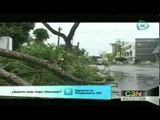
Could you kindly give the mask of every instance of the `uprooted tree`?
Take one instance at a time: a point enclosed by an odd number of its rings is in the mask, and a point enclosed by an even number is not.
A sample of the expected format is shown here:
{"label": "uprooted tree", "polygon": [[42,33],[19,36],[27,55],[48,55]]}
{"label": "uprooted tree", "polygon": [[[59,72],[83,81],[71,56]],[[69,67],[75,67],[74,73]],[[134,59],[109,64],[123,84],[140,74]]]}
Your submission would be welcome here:
{"label": "uprooted tree", "polygon": [[[0,48],[0,56],[5,57],[12,59],[19,60],[31,63],[35,65],[38,65],[54,73],[55,74],[56,74],[60,77],[62,77],[73,81],[79,84],[106,84],[106,80],[102,81],[88,81],[82,80],[78,78],[77,78],[70,74],[65,71],[60,70],[58,67],[58,66],[53,65],[49,63],[48,62],[48,61],[32,56],[17,52],[3,49]],[[6,70],[0,69],[0,76],[5,78],[10,82],[20,85],[31,85],[29,84],[28,84],[22,79],[18,77],[13,74],[10,74],[5,71]]]}
{"label": "uprooted tree", "polygon": [[0,69],[0,77],[5,79],[8,83],[10,83],[14,85],[26,86],[30,86],[32,84],[27,83],[26,81],[12,73],[10,73],[5,70],[1,68]]}
{"label": "uprooted tree", "polygon": [[[5,58],[7,58],[7,61],[4,60],[6,64],[4,66],[4,63],[0,62],[0,78],[4,79],[9,83],[13,85],[35,85],[31,83],[33,82],[28,81],[28,78],[27,78],[22,75],[27,75],[31,73],[33,75],[37,74],[39,75],[44,72],[45,76],[47,74],[50,76],[52,76],[51,79],[56,77],[56,80],[60,81],[66,84],[71,83],[67,81],[72,81],[71,84],[106,84],[107,81],[106,78],[102,78],[101,76],[95,76],[98,75],[96,70],[91,68],[91,67],[86,65],[87,60],[85,55],[85,51],[84,50],[82,55],[75,55],[74,50],[74,48],[71,42],[75,33],[76,30],[80,23],[74,23],[68,35],[66,36],[65,34],[58,32],[52,28],[49,24],[43,22],[43,26],[44,24],[52,33],[61,37],[64,39],[66,48],[65,50],[63,46],[57,46],[55,47],[51,45],[50,47],[44,44],[40,43],[44,41],[43,40],[48,38],[48,36],[43,36],[43,39],[40,39],[39,42],[32,45],[30,44],[27,46],[22,46],[22,52],[20,47],[19,51],[21,52],[9,51],[11,50],[1,49],[0,47],[0,57]],[[20,69],[16,67],[11,65],[10,62],[8,64],[8,60],[12,60],[17,61],[16,65],[20,66],[20,63],[22,66]],[[27,68],[30,67],[25,72],[21,72],[22,71],[24,66]],[[39,81],[43,80],[45,81],[46,80],[41,78]],[[17,69],[19,69],[20,72],[18,72],[17,73]],[[43,33],[47,33],[44,30],[43,31]],[[16,70],[15,71],[12,69],[16,68]],[[59,60],[63,60],[64,61],[59,61]],[[39,37],[42,38],[42,36]],[[37,40],[38,42],[38,37]]]}

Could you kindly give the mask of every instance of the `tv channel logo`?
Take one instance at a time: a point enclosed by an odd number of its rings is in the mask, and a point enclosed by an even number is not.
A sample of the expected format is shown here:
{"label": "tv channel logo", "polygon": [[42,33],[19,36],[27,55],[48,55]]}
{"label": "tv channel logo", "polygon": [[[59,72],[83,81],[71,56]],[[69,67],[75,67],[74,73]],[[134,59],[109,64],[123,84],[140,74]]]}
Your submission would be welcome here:
{"label": "tv channel logo", "polygon": [[64,91],[64,95],[72,95],[73,93],[73,89],[71,88],[65,88]]}
{"label": "tv channel logo", "polygon": [[137,24],[137,29],[140,30],[145,30],[149,28],[149,24],[141,20],[139,20],[139,22]]}
{"label": "tv channel logo", "polygon": [[146,91],[136,90],[124,90],[126,91],[121,91],[121,101],[145,101]]}

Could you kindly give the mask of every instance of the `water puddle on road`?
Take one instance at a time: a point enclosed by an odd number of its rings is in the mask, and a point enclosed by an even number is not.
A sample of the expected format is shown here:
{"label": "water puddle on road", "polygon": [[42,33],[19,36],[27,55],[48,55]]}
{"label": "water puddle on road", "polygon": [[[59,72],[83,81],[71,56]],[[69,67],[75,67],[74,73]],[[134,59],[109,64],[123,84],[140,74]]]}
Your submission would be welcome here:
{"label": "water puddle on road", "polygon": [[159,78],[157,77],[146,75],[145,76],[141,74],[137,74],[137,80],[139,87],[139,89],[146,90],[150,89],[157,86],[158,84],[159,86]]}
{"label": "water puddle on road", "polygon": [[118,87],[113,87],[112,90],[112,92],[113,90],[112,95],[114,98],[119,97],[120,97],[120,91],[125,90],[147,90],[157,86],[158,84],[159,86],[159,78],[158,76],[154,76],[142,74],[135,73],[129,74],[131,73],[125,73],[117,71],[112,72],[114,71],[112,71],[110,74],[116,79],[115,82],[118,82]]}

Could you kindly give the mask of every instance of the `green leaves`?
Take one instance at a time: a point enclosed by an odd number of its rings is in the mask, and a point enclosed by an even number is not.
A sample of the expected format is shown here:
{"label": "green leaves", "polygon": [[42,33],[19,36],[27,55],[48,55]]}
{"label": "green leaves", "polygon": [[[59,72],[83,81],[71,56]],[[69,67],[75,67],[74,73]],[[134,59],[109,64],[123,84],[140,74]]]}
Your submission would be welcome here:
{"label": "green leaves", "polygon": [[97,74],[97,69],[90,66],[88,65],[91,63],[91,59],[89,56],[85,55],[78,55],[70,52],[66,52],[64,47],[63,46],[59,46],[51,45],[52,44],[46,45],[42,43],[36,42],[34,44],[25,46],[24,47],[20,49],[20,52],[29,54],[30,55],[38,57],[44,59],[49,61],[47,62],[49,62],[58,66],[63,70],[68,72],[72,74],[72,75],[81,79],[90,80],[88,81],[93,81],[102,80],[103,78]]}
{"label": "green leaves", "polygon": [[72,74],[77,77],[85,80],[92,81],[97,81],[101,79],[102,80],[104,79],[97,74],[97,69],[94,68],[86,65],[80,64],[78,65],[73,66],[73,70]]}
{"label": "green leaves", "polygon": [[55,62],[55,57],[56,59],[55,55],[56,57],[55,50],[52,50],[56,47],[53,45],[48,46],[44,44],[39,42],[36,42],[30,45],[29,44],[23,47],[19,50],[20,52],[25,53],[29,55],[35,56],[49,61],[51,62]]}
{"label": "green leaves", "polygon": [[[89,66],[91,62],[91,58],[87,55],[78,55],[68,51],[65,51],[65,48],[62,46],[57,46],[49,44],[50,45],[46,45],[42,43],[38,42],[34,42],[33,44],[28,44],[24,46],[19,49],[19,52],[27,54],[33,56],[38,57],[45,60],[51,64],[58,66],[61,70],[65,71],[82,80],[91,81],[102,81],[104,78],[100,76],[97,72],[97,68],[92,66]],[[13,60],[1,57],[0,58],[0,67],[4,68],[7,71],[13,73],[18,76],[19,76],[24,79],[29,83],[33,85],[56,85],[77,84],[76,82],[66,79],[62,78],[61,76],[54,73],[41,67],[42,66],[35,65],[31,63],[22,62],[22,61]]]}
{"label": "green leaves", "polygon": [[9,23],[0,23],[0,36],[8,36],[12,37],[13,41],[13,50],[15,50],[19,48],[20,46],[21,45],[28,40],[29,35],[29,31],[34,28],[35,24],[33,23],[26,22],[20,23],[16,23],[13,22]]}
{"label": "green leaves", "polygon": [[46,29],[40,28],[33,31],[34,36],[35,34],[36,40],[37,41],[38,41],[42,42],[48,38],[49,38],[49,35]]}

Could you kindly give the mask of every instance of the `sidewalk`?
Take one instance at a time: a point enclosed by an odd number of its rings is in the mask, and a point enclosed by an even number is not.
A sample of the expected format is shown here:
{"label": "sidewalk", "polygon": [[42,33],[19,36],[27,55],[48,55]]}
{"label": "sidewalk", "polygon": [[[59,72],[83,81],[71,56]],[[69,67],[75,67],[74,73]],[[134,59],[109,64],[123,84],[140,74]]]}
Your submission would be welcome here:
{"label": "sidewalk", "polygon": [[145,67],[158,68],[159,68],[159,63],[147,63],[149,64],[145,63],[147,64],[136,64],[136,66]]}

